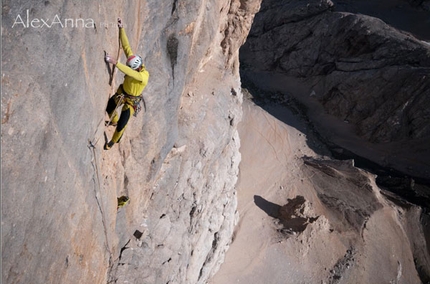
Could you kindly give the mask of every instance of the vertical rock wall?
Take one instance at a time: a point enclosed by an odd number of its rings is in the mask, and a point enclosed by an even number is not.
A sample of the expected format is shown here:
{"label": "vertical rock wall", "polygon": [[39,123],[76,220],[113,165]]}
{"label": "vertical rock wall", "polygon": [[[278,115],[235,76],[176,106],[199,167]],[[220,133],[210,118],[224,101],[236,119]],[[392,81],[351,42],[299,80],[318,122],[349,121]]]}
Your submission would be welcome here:
{"label": "vertical rock wall", "polygon": [[[235,186],[240,158],[236,127],[241,118],[241,92],[237,69],[237,49],[245,39],[254,13],[258,10],[259,1],[204,1],[198,3],[177,0],[170,3],[154,1],[112,1],[88,4],[76,1],[4,1],[2,9],[3,60],[2,65],[2,239],[3,283],[103,283],[107,282],[202,283],[216,271],[230,240],[236,216]],[[150,74],[150,81],[144,93],[147,110],[131,120],[121,143],[108,152],[102,150],[106,135],[110,138],[114,129],[104,127],[104,111],[108,98],[122,81],[123,74],[117,71],[111,87],[109,69],[103,61],[104,50],[115,55],[118,51],[118,30],[115,23],[118,16],[123,18],[132,49],[142,56]],[[130,203],[117,211],[117,196],[130,196]],[[121,52],[120,61],[126,61]],[[89,141],[97,147],[91,148]]]}

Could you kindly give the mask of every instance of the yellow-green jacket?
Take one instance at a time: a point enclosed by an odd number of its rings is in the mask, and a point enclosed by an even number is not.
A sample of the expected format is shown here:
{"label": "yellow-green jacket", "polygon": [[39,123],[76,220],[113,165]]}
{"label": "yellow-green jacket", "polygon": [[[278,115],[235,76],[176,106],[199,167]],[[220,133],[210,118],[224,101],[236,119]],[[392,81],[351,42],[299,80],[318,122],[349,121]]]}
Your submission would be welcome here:
{"label": "yellow-green jacket", "polygon": [[[118,62],[116,65],[117,68],[125,74],[123,85],[123,89],[128,95],[138,96],[142,93],[148,82],[149,74],[144,65],[141,71],[136,71],[124,64]],[[124,51],[127,58],[133,55],[127,36],[124,29],[120,27],[120,38],[122,45]]]}

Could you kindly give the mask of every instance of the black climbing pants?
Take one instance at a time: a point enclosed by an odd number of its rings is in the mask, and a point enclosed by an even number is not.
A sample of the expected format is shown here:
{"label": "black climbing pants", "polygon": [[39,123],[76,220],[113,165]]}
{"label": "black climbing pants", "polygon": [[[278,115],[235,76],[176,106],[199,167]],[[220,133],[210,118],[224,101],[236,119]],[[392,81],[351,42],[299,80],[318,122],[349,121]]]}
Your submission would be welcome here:
{"label": "black climbing pants", "polygon": [[111,142],[117,143],[121,141],[122,136],[130,118],[134,113],[134,109],[131,102],[126,98],[122,101],[124,104],[121,111],[120,118],[115,110],[121,98],[121,94],[116,94],[109,99],[108,104],[106,110],[111,120],[112,124],[117,124],[115,132],[112,137]]}

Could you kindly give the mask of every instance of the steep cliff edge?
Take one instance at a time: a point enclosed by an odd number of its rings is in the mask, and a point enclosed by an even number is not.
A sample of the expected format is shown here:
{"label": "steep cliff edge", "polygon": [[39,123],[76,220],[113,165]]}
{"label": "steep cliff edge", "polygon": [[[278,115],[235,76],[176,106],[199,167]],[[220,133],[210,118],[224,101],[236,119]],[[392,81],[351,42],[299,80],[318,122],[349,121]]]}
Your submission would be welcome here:
{"label": "steep cliff edge", "polygon": [[[3,61],[2,66],[2,254],[4,283],[94,283],[144,281],[150,283],[203,283],[217,270],[230,241],[236,216],[236,201],[235,186],[240,158],[237,125],[241,118],[241,103],[242,97],[238,75],[238,48],[247,35],[254,13],[259,9],[259,1],[175,1],[170,2],[144,1],[111,1],[101,4],[83,4],[77,1],[47,1],[31,4],[27,1],[4,1],[2,9]],[[109,85],[109,69],[103,61],[104,50],[115,55],[118,50],[118,30],[115,24],[117,16],[123,17],[132,48],[142,56],[150,74],[150,81],[144,93],[147,111],[131,121],[121,142],[108,152],[103,151],[105,108],[108,98],[123,79],[121,73],[117,72],[113,85]],[[128,195],[131,201],[117,212],[117,196]],[[112,129],[106,129],[107,135],[111,135]],[[91,148],[89,141],[97,145]]]}

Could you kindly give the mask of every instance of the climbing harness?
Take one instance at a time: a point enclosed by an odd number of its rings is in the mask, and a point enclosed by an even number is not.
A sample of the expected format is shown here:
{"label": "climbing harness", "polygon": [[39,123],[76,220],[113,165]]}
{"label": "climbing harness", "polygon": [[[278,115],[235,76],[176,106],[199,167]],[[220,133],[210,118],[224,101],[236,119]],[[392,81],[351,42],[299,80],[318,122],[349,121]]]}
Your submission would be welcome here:
{"label": "climbing harness", "polygon": [[122,90],[121,96],[125,99],[125,103],[127,103],[134,108],[134,117],[137,117],[137,115],[141,110],[142,109],[141,102],[143,105],[146,112],[146,105],[142,94],[138,96],[136,96],[130,95],[126,93],[121,85],[118,90]]}
{"label": "climbing harness", "polygon": [[[144,100],[142,95],[138,96],[133,96],[123,93],[124,98],[129,101],[127,102],[133,107],[134,111],[134,117],[137,117],[137,114],[141,111],[142,107],[141,106],[141,102],[145,106]],[[145,109],[146,111],[146,106]]]}

